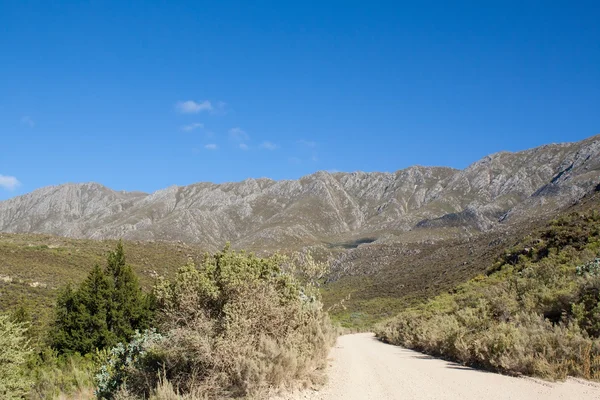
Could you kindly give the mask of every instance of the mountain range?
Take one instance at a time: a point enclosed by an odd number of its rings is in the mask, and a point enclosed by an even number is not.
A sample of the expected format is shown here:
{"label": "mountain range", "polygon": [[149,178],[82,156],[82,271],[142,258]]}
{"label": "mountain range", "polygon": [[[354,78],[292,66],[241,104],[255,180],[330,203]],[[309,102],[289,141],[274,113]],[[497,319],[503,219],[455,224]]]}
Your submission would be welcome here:
{"label": "mountain range", "polygon": [[236,248],[261,249],[293,248],[314,245],[330,246],[374,242],[380,243],[433,241],[451,237],[464,238],[548,215],[576,201],[600,186],[600,135],[575,143],[551,144],[519,152],[501,152],[487,156],[462,170],[444,167],[415,166],[394,172],[319,172],[294,180],[249,179],[235,183],[198,183],[187,186],[173,186],[151,193],[115,191],[97,183],[73,183],[47,187],[0,202],[0,231],[16,233],[43,233],[77,238],[181,241],[215,249],[230,241]]}

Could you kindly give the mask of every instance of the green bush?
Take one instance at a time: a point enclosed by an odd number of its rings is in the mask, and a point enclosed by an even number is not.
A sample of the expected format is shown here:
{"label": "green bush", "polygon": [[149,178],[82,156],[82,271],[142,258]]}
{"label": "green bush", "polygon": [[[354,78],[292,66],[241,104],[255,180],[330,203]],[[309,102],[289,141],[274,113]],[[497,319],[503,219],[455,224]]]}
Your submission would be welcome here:
{"label": "green bush", "polygon": [[384,340],[436,355],[440,355],[466,364],[506,373],[532,375],[547,378],[563,378],[569,375],[600,380],[600,279],[597,254],[600,243],[597,212],[586,214],[573,214],[554,221],[550,227],[528,238],[524,242],[507,251],[489,271],[487,276],[479,276],[456,288],[452,294],[445,294],[404,311],[394,318],[378,327],[377,334]]}
{"label": "green bush", "polygon": [[161,280],[154,289],[158,304],[157,321],[164,338],[146,348],[144,360],[128,371],[125,381],[127,390],[132,396],[147,397],[156,391],[171,387],[176,392],[183,394],[202,393],[206,398],[239,397],[259,394],[271,387],[314,382],[321,379],[329,347],[333,344],[334,334],[327,315],[322,310],[317,284],[324,271],[324,267],[305,255],[288,258],[277,255],[263,259],[243,252],[235,252],[227,249],[207,257],[198,267],[191,262],[179,269],[173,281]]}
{"label": "green bush", "polygon": [[26,327],[21,323],[15,322],[7,315],[0,315],[0,398],[5,399],[21,399],[28,393],[33,383],[26,374],[25,367],[27,360],[31,352],[28,341],[25,335]]}

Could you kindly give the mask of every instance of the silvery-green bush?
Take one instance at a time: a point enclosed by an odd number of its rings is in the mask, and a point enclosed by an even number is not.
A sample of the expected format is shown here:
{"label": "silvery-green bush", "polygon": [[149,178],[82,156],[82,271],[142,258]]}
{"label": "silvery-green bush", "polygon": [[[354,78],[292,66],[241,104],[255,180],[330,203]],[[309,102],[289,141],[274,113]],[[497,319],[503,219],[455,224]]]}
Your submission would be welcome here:
{"label": "silvery-green bush", "polygon": [[132,340],[126,344],[120,343],[116,346],[100,355],[104,361],[95,377],[95,381],[97,388],[95,392],[96,396],[101,399],[112,399],[119,390],[123,389],[127,389],[127,378],[132,370],[140,367],[143,362],[146,355],[148,347],[160,341],[163,337],[153,329],[147,330],[142,333],[136,332]]}
{"label": "silvery-green bush", "polygon": [[20,399],[26,396],[32,385],[31,380],[26,376],[24,367],[31,352],[28,339],[25,337],[26,328],[23,324],[15,322],[7,315],[0,315],[0,398],[5,399]]}
{"label": "silvery-green bush", "polygon": [[585,276],[586,274],[591,275],[600,275],[600,257],[599,257],[585,264],[577,266],[576,268],[576,272],[578,276]]}

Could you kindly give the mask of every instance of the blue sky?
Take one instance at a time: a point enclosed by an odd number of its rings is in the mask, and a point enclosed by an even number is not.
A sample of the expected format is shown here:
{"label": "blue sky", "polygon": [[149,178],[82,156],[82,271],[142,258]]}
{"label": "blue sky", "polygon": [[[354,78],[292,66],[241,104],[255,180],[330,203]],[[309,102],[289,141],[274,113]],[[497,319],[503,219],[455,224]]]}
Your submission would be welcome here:
{"label": "blue sky", "polygon": [[551,142],[577,141],[600,132],[600,11],[597,2],[560,1],[434,2],[323,1],[285,2],[217,2],[115,1],[64,2],[0,0],[0,200],[50,184],[96,181],[118,190],[153,191],[173,184],[182,185],[200,181],[239,181],[248,177],[295,178],[319,170],[362,171],[394,171],[416,164],[464,167],[487,154],[503,150],[516,151]]}

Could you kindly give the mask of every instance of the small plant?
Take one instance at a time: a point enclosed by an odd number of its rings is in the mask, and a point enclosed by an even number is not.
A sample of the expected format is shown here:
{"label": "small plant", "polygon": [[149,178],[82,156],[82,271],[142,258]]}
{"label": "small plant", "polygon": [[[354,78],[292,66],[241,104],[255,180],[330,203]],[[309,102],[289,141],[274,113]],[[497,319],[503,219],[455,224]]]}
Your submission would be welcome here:
{"label": "small plant", "polygon": [[600,275],[600,257],[599,257],[585,264],[577,266],[576,269],[576,274],[579,276],[591,275],[596,276]]}
{"label": "small plant", "polygon": [[139,368],[147,352],[148,347],[162,340],[163,336],[153,329],[147,330],[142,333],[136,332],[132,340],[126,344],[121,343],[107,351],[99,352],[99,357],[104,359],[104,361],[95,377],[97,388],[95,393],[99,399],[113,399],[116,393],[122,389],[126,389],[127,381],[127,377],[131,369]]}

